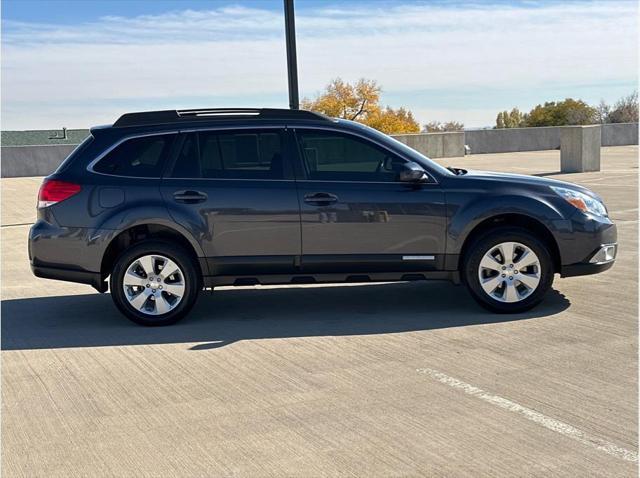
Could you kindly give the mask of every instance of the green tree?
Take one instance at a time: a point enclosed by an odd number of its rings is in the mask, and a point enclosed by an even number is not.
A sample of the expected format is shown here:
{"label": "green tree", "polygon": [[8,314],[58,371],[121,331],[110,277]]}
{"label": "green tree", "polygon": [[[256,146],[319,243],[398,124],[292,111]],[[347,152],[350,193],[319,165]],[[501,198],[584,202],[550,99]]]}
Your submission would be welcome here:
{"label": "green tree", "polygon": [[512,128],[511,119],[509,114],[507,110],[506,110],[502,112],[502,115],[504,124],[504,128]]}
{"label": "green tree", "polygon": [[545,102],[544,105],[538,105],[529,112],[526,116],[526,126],[532,127],[543,126],[555,126],[592,124],[596,121],[597,113],[596,109],[590,106],[582,100],[576,100],[568,98],[563,101],[557,102]]}
{"label": "green tree", "polygon": [[523,114],[520,112],[518,108],[513,108],[509,114],[509,121],[511,125],[510,127],[515,128],[521,127],[524,126],[525,122]]}
{"label": "green tree", "polygon": [[525,126],[525,116],[520,112],[518,108],[513,108],[510,112],[506,110],[498,114],[497,121],[497,128],[516,128]]}

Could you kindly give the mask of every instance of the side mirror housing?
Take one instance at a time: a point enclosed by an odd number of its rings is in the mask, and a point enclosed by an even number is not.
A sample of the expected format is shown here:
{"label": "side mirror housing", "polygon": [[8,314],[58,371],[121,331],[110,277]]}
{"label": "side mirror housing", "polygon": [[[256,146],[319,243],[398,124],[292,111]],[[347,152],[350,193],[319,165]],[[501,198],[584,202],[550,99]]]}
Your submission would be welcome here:
{"label": "side mirror housing", "polygon": [[402,182],[419,183],[428,182],[428,176],[423,168],[418,164],[414,162],[407,162],[402,169],[399,174],[399,180]]}

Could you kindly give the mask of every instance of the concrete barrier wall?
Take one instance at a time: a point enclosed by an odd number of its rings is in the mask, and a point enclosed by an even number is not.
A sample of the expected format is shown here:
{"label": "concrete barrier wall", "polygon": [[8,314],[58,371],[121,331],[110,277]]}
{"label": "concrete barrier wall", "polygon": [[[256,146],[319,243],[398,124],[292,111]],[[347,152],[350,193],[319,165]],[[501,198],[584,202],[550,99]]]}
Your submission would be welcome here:
{"label": "concrete barrier wall", "polygon": [[446,133],[424,133],[400,135],[393,135],[394,138],[425,155],[431,158],[436,158],[464,156],[465,132],[448,132]]}
{"label": "concrete barrier wall", "polygon": [[606,124],[602,125],[602,146],[613,146],[638,144],[639,140],[638,127],[638,123],[619,123],[617,124]]}
{"label": "concrete barrier wall", "polygon": [[465,132],[465,144],[469,146],[472,154],[493,153],[527,151],[559,149],[560,145],[560,127],[539,127],[537,128],[514,128],[506,129],[474,130]]}
{"label": "concrete barrier wall", "polygon": [[52,173],[67,156],[75,149],[77,145],[44,145],[42,146],[3,146],[0,150],[1,172],[1,177],[16,177],[45,176]]}
{"label": "concrete barrier wall", "polygon": [[[475,130],[465,132],[465,144],[469,146],[472,154],[512,152],[559,149],[562,126],[554,127],[518,128],[505,129]],[[602,125],[602,146],[614,146],[638,144],[638,123],[621,123],[619,124],[608,124]]]}

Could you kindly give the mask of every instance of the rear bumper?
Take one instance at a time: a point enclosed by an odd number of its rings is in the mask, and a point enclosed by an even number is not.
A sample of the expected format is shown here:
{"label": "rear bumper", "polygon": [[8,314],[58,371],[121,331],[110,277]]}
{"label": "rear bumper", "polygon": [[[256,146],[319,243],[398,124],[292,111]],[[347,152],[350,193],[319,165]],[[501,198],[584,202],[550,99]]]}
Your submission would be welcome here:
{"label": "rear bumper", "polygon": [[31,267],[33,274],[37,277],[86,284],[90,285],[100,292],[107,292],[108,286],[106,282],[102,280],[100,273],[59,268],[50,267],[36,266],[32,263]]}
{"label": "rear bumper", "polygon": [[106,292],[107,286],[100,274],[101,261],[104,251],[105,238],[113,231],[99,231],[82,228],[74,228],[60,227],[53,221],[49,222],[40,219],[31,227],[29,234],[28,249],[32,272],[38,277],[92,285],[97,291]]}

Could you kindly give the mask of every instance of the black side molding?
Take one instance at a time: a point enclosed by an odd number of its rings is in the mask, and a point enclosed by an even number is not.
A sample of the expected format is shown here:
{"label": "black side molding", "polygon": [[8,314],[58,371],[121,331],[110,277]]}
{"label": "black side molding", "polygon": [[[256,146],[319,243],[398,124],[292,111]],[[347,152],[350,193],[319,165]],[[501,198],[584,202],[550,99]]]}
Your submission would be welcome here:
{"label": "black side molding", "polygon": [[387,282],[429,280],[442,280],[460,284],[460,276],[458,271],[424,271],[416,273],[396,272],[385,272],[361,274],[337,273],[297,274],[271,274],[238,276],[238,275],[204,276],[204,286],[208,288],[223,286],[272,285],[304,284],[370,282]]}

